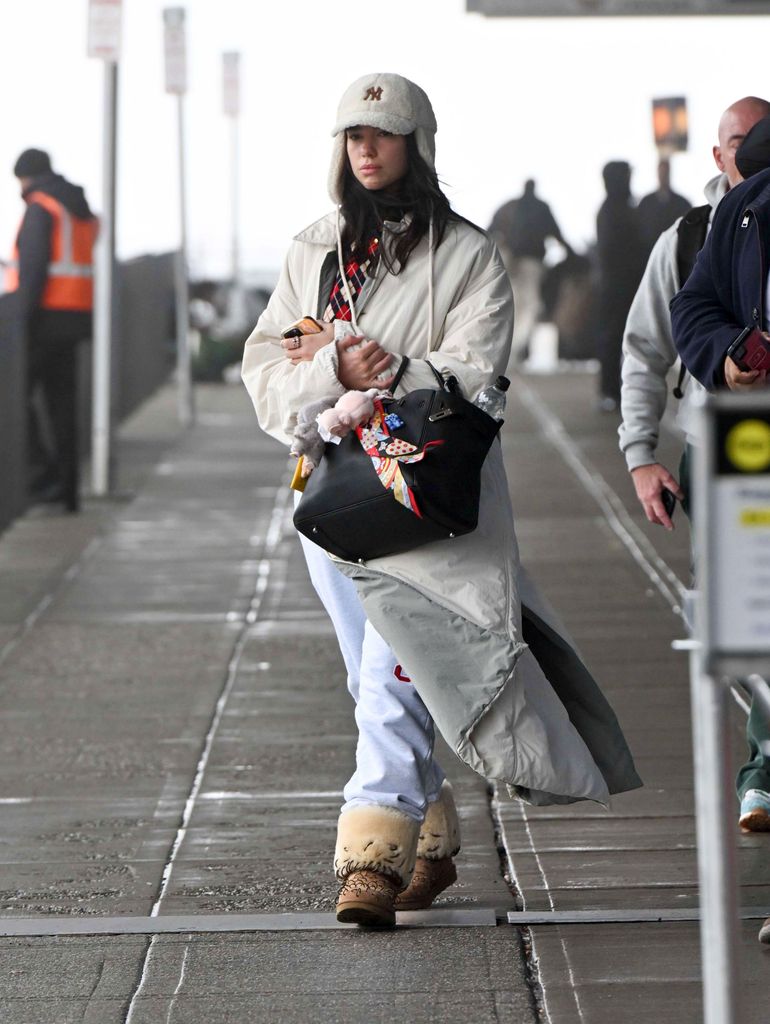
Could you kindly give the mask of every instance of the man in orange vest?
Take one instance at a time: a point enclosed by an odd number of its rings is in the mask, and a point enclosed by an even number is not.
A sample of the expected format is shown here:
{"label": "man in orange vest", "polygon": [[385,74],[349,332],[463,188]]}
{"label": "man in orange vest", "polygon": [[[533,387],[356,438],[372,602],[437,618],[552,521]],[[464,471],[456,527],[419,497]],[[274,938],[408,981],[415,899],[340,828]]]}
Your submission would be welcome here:
{"label": "man in orange vest", "polygon": [[93,250],[98,224],[81,189],[53,171],[48,153],[30,148],[20,155],[14,167],[26,206],[10,262],[6,264],[5,291],[13,294],[13,314],[23,334],[27,354],[29,399],[39,390],[47,413],[53,450],[47,452],[36,416],[31,416],[30,448],[44,461],[31,483],[32,497],[63,502],[67,511],[76,512],[79,507],[79,449],[77,425],[77,344],[91,335],[93,298]]}

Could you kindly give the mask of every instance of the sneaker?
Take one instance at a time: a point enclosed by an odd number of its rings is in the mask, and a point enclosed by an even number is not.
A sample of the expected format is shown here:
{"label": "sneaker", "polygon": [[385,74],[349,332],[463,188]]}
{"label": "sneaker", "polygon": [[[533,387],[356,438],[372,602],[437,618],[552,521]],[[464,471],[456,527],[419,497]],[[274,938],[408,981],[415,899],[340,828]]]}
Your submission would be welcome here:
{"label": "sneaker", "polygon": [[398,883],[381,873],[371,870],[353,871],[344,881],[338,895],[336,910],[337,921],[344,923],[351,923],[372,927],[393,927],[395,923],[395,903],[399,888]]}
{"label": "sneaker", "polygon": [[437,896],[456,881],[457,874],[453,859],[449,857],[433,860],[417,856],[414,873],[408,888],[398,895],[395,904],[396,910],[419,910],[429,908]]}
{"label": "sneaker", "polygon": [[764,922],[759,932],[758,938],[761,943],[770,944],[770,916]]}
{"label": "sneaker", "polygon": [[741,801],[739,823],[741,829],[745,832],[755,832],[770,831],[770,793],[757,789],[751,789],[746,792]]}

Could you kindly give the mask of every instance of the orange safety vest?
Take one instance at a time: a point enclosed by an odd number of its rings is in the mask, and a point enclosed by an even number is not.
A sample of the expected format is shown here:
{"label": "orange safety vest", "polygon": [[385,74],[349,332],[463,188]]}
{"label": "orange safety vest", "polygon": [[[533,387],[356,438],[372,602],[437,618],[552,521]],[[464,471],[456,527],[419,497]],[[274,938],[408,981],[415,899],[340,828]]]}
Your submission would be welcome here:
{"label": "orange safety vest", "polygon": [[[84,219],[73,216],[60,202],[44,192],[36,191],[28,194],[25,198],[27,203],[38,203],[51,214],[53,221],[47,280],[40,303],[40,308],[51,310],[90,311],[93,307],[93,249],[98,229],[97,218]],[[10,292],[19,289],[18,243],[15,243],[11,261],[7,265],[5,275],[5,290]]]}

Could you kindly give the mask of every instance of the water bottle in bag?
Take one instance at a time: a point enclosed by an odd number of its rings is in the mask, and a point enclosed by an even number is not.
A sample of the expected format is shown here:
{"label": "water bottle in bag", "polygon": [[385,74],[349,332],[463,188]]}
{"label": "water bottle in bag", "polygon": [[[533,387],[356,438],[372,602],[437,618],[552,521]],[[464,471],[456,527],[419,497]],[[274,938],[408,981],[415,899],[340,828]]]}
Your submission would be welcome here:
{"label": "water bottle in bag", "polygon": [[504,376],[498,376],[493,385],[486,387],[477,397],[474,404],[494,419],[498,421],[503,421],[506,402],[506,393],[510,385],[509,379]]}

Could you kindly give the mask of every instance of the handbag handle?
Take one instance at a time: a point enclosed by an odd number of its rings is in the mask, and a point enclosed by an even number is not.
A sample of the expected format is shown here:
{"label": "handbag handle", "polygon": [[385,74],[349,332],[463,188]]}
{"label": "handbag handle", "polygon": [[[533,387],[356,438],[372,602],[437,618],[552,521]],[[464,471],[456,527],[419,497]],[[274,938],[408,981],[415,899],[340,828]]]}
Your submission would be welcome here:
{"label": "handbag handle", "polygon": [[[408,367],[410,360],[408,356],[403,355],[402,360],[389,389],[394,394],[400,383],[402,378]],[[443,390],[447,390],[447,384],[443,377],[430,361],[424,360],[432,372],[439,386]]]}

